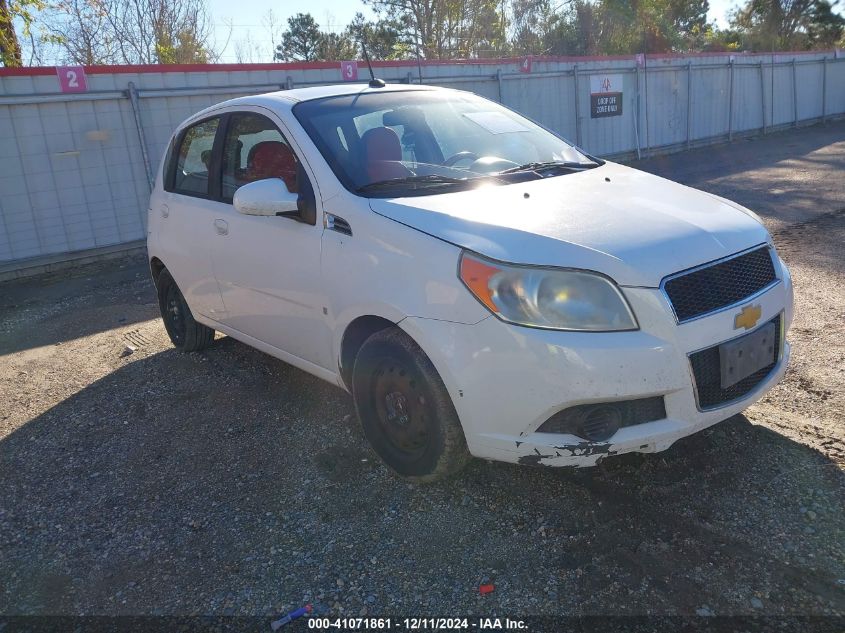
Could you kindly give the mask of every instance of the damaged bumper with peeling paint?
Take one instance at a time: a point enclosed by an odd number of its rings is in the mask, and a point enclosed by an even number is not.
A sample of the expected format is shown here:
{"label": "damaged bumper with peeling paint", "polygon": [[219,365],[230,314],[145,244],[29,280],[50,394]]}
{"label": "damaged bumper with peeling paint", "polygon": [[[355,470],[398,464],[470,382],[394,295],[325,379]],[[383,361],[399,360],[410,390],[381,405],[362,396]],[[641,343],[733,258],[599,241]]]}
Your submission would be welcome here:
{"label": "damaged bumper with peeling paint", "polygon": [[[473,326],[410,316],[400,324],[428,353],[449,391],[463,425],[470,452],[477,457],[519,463],[577,467],[592,466],[607,456],[633,452],[649,453],[665,450],[678,440],[735,415],[755,402],[782,378],[789,360],[789,346],[782,336],[779,362],[764,380],[743,397],[714,409],[702,410],[698,407],[689,354],[739,336],[734,324],[735,310],[725,310],[679,326],[664,295],[656,288],[622,288],[640,323],[639,331],[598,333],[549,331],[516,326],[489,317]],[[666,418],[622,427],[605,442],[590,442],[574,435],[542,433],[537,429],[554,414],[575,405],[623,401],[657,396],[664,398]],[[782,315],[784,336],[792,320],[792,287],[788,271],[782,266],[782,281],[754,300],[762,309],[760,325]]]}

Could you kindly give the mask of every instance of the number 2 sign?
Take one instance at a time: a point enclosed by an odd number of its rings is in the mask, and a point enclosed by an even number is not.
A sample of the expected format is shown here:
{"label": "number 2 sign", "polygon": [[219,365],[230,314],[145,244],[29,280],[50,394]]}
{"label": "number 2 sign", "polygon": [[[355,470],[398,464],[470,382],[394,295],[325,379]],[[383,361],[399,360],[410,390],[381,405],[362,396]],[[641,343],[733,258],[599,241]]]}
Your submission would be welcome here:
{"label": "number 2 sign", "polygon": [[62,93],[74,93],[87,92],[88,90],[85,72],[83,66],[69,66],[67,67],[57,67],[56,70],[60,84]]}
{"label": "number 2 sign", "polygon": [[342,79],[345,81],[357,81],[358,77],[358,69],[356,61],[342,61],[340,65],[341,65],[341,69]]}

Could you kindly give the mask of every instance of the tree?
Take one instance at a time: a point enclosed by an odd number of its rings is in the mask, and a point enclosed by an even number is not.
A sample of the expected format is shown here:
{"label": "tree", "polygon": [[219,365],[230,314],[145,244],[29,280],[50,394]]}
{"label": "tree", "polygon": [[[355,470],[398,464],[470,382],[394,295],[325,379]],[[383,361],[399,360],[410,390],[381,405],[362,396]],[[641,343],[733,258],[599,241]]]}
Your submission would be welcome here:
{"label": "tree", "polygon": [[356,43],[348,30],[341,33],[321,33],[318,43],[317,48],[316,58],[322,61],[330,61],[354,59],[358,57],[358,49]]}
{"label": "tree", "polygon": [[845,23],[842,17],[833,11],[833,6],[826,0],[750,0],[745,7],[736,11],[731,20],[732,26],[743,34],[748,48],[759,51],[772,50],[792,50],[832,46],[842,35],[842,30]]}
{"label": "tree", "polygon": [[179,63],[183,60],[209,60],[209,51],[206,45],[210,38],[211,23],[203,0],[111,0],[116,11],[109,13],[109,19],[120,43],[121,53],[126,63]]}
{"label": "tree", "polygon": [[0,57],[5,66],[22,66],[22,60],[21,48],[16,34],[13,21],[14,17],[7,0],[0,0]]}
{"label": "tree", "polygon": [[562,21],[561,16],[552,9],[550,0],[512,0],[512,27],[513,31],[512,44],[514,51],[521,55],[531,54],[540,55],[548,53],[550,47],[554,47],[554,38],[563,34],[561,33],[552,36],[556,26]]}
{"label": "tree", "polygon": [[706,17],[709,6],[707,0],[602,0],[599,6],[601,29],[600,43],[602,51],[606,54],[658,53],[689,50],[692,36],[706,26]]}
{"label": "tree", "polygon": [[54,5],[44,18],[44,26],[50,41],[58,46],[62,57],[69,62],[79,64],[150,64],[205,63],[217,57],[210,46],[211,22],[203,0],[63,0]]}
{"label": "tree", "polygon": [[282,28],[283,21],[275,15],[271,8],[264,14],[261,20],[262,25],[269,36],[270,42],[270,60],[276,60],[276,52],[280,50],[280,44],[283,33]]}
{"label": "tree", "polygon": [[670,0],[668,6],[671,21],[678,29],[682,35],[690,33],[697,29],[702,30],[707,27],[707,16],[709,9],[709,4],[708,0]]}
{"label": "tree", "polygon": [[[543,36],[541,46],[545,55],[595,55],[600,54],[599,44],[600,26],[598,11],[596,5],[586,0],[576,0],[562,13],[555,12],[547,18],[547,22],[542,31]],[[530,52],[523,49],[519,41],[514,39],[514,54],[525,54]]]}
{"label": "tree", "polygon": [[356,14],[348,28],[350,34],[356,43],[365,42],[368,54],[372,60],[380,60],[403,59],[413,56],[413,48],[406,42],[402,42],[400,25],[394,21],[383,19],[374,22],[368,21],[360,12]]}
{"label": "tree", "polygon": [[119,48],[104,12],[96,5],[88,0],[66,0],[54,7],[59,14],[46,17],[44,25],[51,38],[63,50],[67,60],[74,64],[89,65],[116,63],[120,61]]}
{"label": "tree", "polygon": [[477,57],[490,51],[490,45],[502,40],[499,36],[502,21],[501,8],[497,0],[363,0],[381,19],[397,24],[401,41],[411,50],[418,50],[421,56],[430,59],[441,59]]}
{"label": "tree", "polygon": [[0,64],[9,67],[17,67],[23,65],[23,57],[20,43],[15,28],[15,21],[19,20],[23,25],[23,32],[25,36],[31,36],[31,29],[34,18],[34,12],[44,8],[43,0],[0,0]]}
{"label": "tree", "polygon": [[318,25],[310,13],[299,13],[295,16],[288,18],[288,29],[283,33],[282,44],[278,46],[275,57],[280,60],[297,61],[313,61],[317,59],[319,46],[322,36]]}
{"label": "tree", "polygon": [[573,8],[575,20],[574,28],[577,47],[572,53],[578,55],[596,55],[600,53],[602,27],[601,26],[601,13],[594,4],[583,0],[577,0]]}
{"label": "tree", "polygon": [[845,30],[845,18],[833,11],[833,5],[826,0],[817,0],[812,8],[807,29],[808,43],[811,48],[820,49],[827,49],[835,47],[843,37]]}
{"label": "tree", "polygon": [[263,61],[267,61],[266,51],[262,51],[263,47],[253,39],[249,30],[244,37],[234,41],[234,48],[235,62],[241,64],[250,63],[259,63]]}
{"label": "tree", "polygon": [[743,38],[741,33],[734,29],[720,29],[709,27],[703,35],[703,41],[699,49],[706,52],[732,52],[742,50],[743,42]]}
{"label": "tree", "polygon": [[159,64],[203,64],[209,62],[209,54],[202,42],[197,41],[197,36],[194,31],[186,29],[176,33],[163,34],[157,41],[156,54]]}
{"label": "tree", "polygon": [[599,0],[592,2],[585,0],[574,0],[566,12],[550,16],[544,37],[544,50],[554,54],[588,55],[605,54],[627,55],[642,52],[651,53],[698,50],[704,45],[707,33],[713,28],[707,22],[708,0]]}

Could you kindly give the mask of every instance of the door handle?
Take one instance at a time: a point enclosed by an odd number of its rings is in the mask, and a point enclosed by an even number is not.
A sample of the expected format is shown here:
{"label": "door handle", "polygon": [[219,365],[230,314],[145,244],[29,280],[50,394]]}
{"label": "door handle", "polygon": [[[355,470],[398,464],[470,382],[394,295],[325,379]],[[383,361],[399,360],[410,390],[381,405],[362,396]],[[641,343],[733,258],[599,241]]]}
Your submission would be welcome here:
{"label": "door handle", "polygon": [[215,219],[214,224],[215,228],[218,235],[228,235],[228,224],[225,220],[219,219]]}

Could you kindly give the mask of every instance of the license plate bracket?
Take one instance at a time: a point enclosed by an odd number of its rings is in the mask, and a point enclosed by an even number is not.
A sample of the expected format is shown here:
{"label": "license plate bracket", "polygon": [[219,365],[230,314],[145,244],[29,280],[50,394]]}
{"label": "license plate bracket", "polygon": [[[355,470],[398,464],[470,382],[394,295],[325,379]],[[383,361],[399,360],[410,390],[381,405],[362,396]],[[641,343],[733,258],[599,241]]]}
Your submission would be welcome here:
{"label": "license plate bracket", "polygon": [[773,363],[776,357],[776,335],[774,323],[769,323],[754,331],[736,339],[724,343],[719,346],[721,381],[721,388],[725,389],[734,385],[751,375]]}

